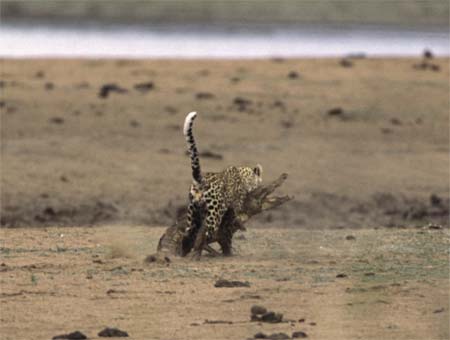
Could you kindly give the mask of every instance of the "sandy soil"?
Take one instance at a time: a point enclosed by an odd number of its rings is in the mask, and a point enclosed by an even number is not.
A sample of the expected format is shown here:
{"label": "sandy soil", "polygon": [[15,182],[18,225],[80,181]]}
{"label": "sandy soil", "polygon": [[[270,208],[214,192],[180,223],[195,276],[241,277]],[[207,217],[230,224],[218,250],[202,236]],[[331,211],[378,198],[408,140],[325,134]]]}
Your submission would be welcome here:
{"label": "sandy soil", "polygon": [[[113,222],[158,225],[170,224],[177,207],[185,204],[190,180],[189,160],[185,155],[186,145],[180,129],[186,113],[192,110],[200,112],[195,129],[200,152],[211,151],[216,157],[201,157],[203,169],[215,172],[229,165],[262,164],[265,178],[272,179],[284,171],[291,175],[285,192],[297,198],[275,213],[262,216],[256,223],[262,224],[302,228],[419,225],[431,222],[448,226],[449,168],[449,74],[448,59],[431,60],[440,71],[414,69],[419,59],[353,59],[353,67],[343,67],[339,60],[188,61],[98,60],[3,60],[1,73],[2,87],[2,209],[1,224],[7,226],[67,225],[101,224]],[[112,92],[105,98],[98,96],[104,84],[115,84],[126,92]],[[135,85],[149,82],[154,86],[149,89]],[[341,108],[343,113],[329,114],[332,108]]]}
{"label": "sandy soil", "polygon": [[[144,264],[142,259],[154,250],[164,228],[117,226],[113,227],[81,228],[0,229],[1,252],[0,277],[1,331],[2,339],[49,339],[55,335],[79,330],[95,340],[98,332],[107,326],[127,331],[132,339],[247,339],[259,332],[270,334],[281,332],[291,335],[295,331],[303,331],[312,339],[449,339],[449,233],[448,229],[353,229],[331,230],[268,229],[250,230],[235,239],[235,255],[230,258],[204,258],[198,263],[174,257],[168,265]],[[256,304],[283,314],[284,322],[274,324],[250,321],[250,307]],[[234,288],[215,288],[214,284],[220,278],[250,282],[250,287]]]}
{"label": "sandy soil", "polygon": [[[53,335],[79,330],[93,339],[106,326],[123,328],[134,339],[246,339],[261,331],[265,333],[304,331],[312,339],[449,339],[449,296],[449,74],[448,59],[432,59],[438,70],[413,68],[421,59],[351,59],[352,67],[343,67],[340,60],[178,61],[172,60],[3,60],[1,72],[1,225],[9,228],[0,229],[0,314],[2,339],[50,339]],[[254,219],[245,233],[234,238],[235,255],[230,258],[205,258],[197,262],[174,258],[166,265],[142,262],[146,255],[153,253],[164,228],[172,223],[177,210],[186,203],[190,174],[181,128],[186,112],[199,111],[195,128],[204,170],[215,171],[230,165],[262,163],[266,179],[273,179],[284,171],[290,175],[281,192],[296,198],[276,210]],[[283,314],[285,322],[274,324],[250,322],[250,307],[256,303]],[[213,284],[220,278],[250,282],[250,287],[216,289]],[[115,84],[117,89],[101,97],[104,84]]]}

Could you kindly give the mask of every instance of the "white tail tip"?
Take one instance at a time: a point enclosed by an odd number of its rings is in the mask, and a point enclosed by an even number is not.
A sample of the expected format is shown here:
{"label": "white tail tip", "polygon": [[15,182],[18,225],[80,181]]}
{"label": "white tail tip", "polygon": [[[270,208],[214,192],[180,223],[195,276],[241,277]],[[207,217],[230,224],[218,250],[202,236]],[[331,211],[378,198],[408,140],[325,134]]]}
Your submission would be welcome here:
{"label": "white tail tip", "polygon": [[190,124],[191,124],[192,120],[194,120],[197,114],[197,112],[190,112],[186,117],[184,122],[184,126],[183,131],[184,135],[186,136],[188,132]]}

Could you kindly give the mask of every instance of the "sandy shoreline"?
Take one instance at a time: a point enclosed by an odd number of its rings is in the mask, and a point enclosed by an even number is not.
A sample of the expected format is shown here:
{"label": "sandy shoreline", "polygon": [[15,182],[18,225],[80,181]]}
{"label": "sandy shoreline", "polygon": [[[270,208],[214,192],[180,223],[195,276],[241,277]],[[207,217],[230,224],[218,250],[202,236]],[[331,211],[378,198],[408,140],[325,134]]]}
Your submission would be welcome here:
{"label": "sandy shoreline", "polygon": [[[291,204],[256,221],[254,225],[278,225],[304,228],[421,225],[431,222],[447,225],[449,188],[448,184],[449,152],[448,111],[449,76],[448,59],[432,59],[437,70],[413,68],[421,59],[350,59],[351,67],[343,67],[340,59],[281,59],[238,61],[216,60],[3,60],[1,73],[2,89],[2,226],[85,225],[122,222],[153,225],[171,223],[176,207],[185,204],[190,172],[181,127],[185,114],[194,109],[200,113],[195,130],[200,150],[218,154],[216,158],[202,158],[202,166],[207,170],[219,170],[229,165],[262,163],[268,180],[286,171],[290,176],[284,191],[297,197]],[[114,84],[124,91],[110,92],[106,98],[98,96],[104,84]]]}

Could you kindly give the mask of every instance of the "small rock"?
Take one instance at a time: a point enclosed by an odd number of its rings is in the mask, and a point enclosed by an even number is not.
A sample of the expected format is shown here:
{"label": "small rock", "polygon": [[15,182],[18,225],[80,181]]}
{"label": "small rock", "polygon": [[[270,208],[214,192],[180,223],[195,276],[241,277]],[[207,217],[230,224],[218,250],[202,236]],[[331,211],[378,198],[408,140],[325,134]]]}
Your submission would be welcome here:
{"label": "small rock", "polygon": [[253,305],[251,308],[251,314],[254,315],[262,315],[266,313],[267,313],[267,309],[265,307],[258,305]]}
{"label": "small rock", "polygon": [[327,112],[329,116],[339,116],[343,114],[344,112],[342,108],[340,107],[336,107],[331,109]]}
{"label": "small rock", "polygon": [[430,197],[430,201],[431,205],[436,207],[436,206],[440,207],[442,203],[442,199],[438,196],[436,194],[432,194]]}
{"label": "small rock", "polygon": [[52,339],[54,340],[61,339],[78,340],[82,340],[87,339],[87,336],[82,333],[79,331],[75,331],[71,333],[54,336]]}
{"label": "small rock", "polygon": [[261,332],[259,332],[254,335],[254,339],[267,339],[268,337],[265,333]]}
{"label": "small rock", "polygon": [[140,123],[139,122],[135,120],[131,120],[129,123],[131,127],[136,128],[140,126]]}
{"label": "small rock", "polygon": [[145,82],[143,83],[139,83],[134,85],[134,88],[139,91],[142,92],[146,92],[151,90],[154,89],[154,83],[152,82]]}
{"label": "small rock", "polygon": [[205,150],[207,151],[200,152],[199,155],[200,157],[205,158],[209,158],[219,160],[223,159],[223,156],[221,154],[215,153],[211,151]]}
{"label": "small rock", "polygon": [[38,71],[37,73],[36,71],[35,78],[43,78],[45,77],[45,73],[42,71]]}
{"label": "small rock", "polygon": [[222,288],[224,287],[228,288],[235,287],[250,287],[250,283],[246,281],[245,282],[239,281],[232,281],[224,279],[220,279],[215,282],[214,287],[218,288]]}
{"label": "small rock", "polygon": [[269,311],[262,315],[261,320],[261,321],[271,323],[277,323],[282,322],[283,316],[283,314],[279,313],[274,313],[276,312]]}
{"label": "small rock", "polygon": [[291,337],[294,338],[307,338],[308,336],[305,332],[301,331],[295,331],[297,332],[293,332]]}
{"label": "small rock", "polygon": [[144,261],[146,262],[153,263],[151,262],[155,262],[157,261],[157,257],[154,255],[150,255],[146,257]]}
{"label": "small rock", "polygon": [[393,118],[390,120],[391,124],[396,125],[402,125],[402,123],[399,119],[395,118]]}
{"label": "small rock", "polygon": [[44,84],[46,90],[53,90],[55,86],[54,85],[52,82],[47,82],[46,84],[45,82],[45,86]]}
{"label": "small rock", "polygon": [[296,72],[296,71],[292,71],[288,73],[288,78],[291,79],[296,79],[300,77],[299,73]]}
{"label": "small rock", "polygon": [[56,124],[60,125],[64,123],[64,119],[60,117],[53,117],[49,119],[50,123]]}
{"label": "small rock", "polygon": [[129,336],[127,332],[120,330],[116,328],[112,328],[106,327],[106,328],[99,332],[98,335],[100,337],[127,337]]}
{"label": "small rock", "polygon": [[233,324],[233,322],[232,321],[222,320],[209,320],[207,319],[203,322],[206,324]]}
{"label": "small rock", "polygon": [[249,100],[245,98],[239,97],[235,97],[233,103],[234,104],[240,106],[246,106],[251,104],[252,102]]}
{"label": "small rock", "polygon": [[423,53],[423,57],[426,59],[432,59],[434,56],[431,50],[427,49],[425,49]]}
{"label": "small rock", "polygon": [[341,58],[340,64],[342,67],[349,68],[353,66],[353,62],[348,59],[344,59],[346,58],[342,59]]}
{"label": "small rock", "polygon": [[351,235],[347,235],[345,239],[348,240],[356,240],[355,236]]}
{"label": "small rock", "polygon": [[431,223],[427,225],[427,228],[433,230],[438,230],[442,229],[442,226],[437,224],[431,224]]}
{"label": "small rock", "polygon": [[304,320],[306,319],[302,318],[298,320],[299,323],[303,323],[306,321]]}
{"label": "small rock", "polygon": [[440,313],[444,312],[445,309],[444,308],[440,308],[435,310],[434,309],[433,313]]}
{"label": "small rock", "polygon": [[318,325],[317,324],[316,322],[310,322],[309,325],[314,326]]}
{"label": "small rock", "polygon": [[431,64],[430,67],[431,70],[436,72],[440,71],[440,66],[436,64]]}
{"label": "small rock", "polygon": [[123,93],[127,92],[127,90],[118,86],[117,84],[112,83],[110,84],[104,84],[100,89],[98,96],[101,98],[106,98],[108,97],[110,92]]}
{"label": "small rock", "polygon": [[340,273],[336,275],[336,278],[346,278],[347,276],[348,275],[344,273]]}
{"label": "small rock", "polygon": [[212,93],[206,92],[200,92],[196,94],[196,99],[202,100],[203,99],[213,99],[215,97]]}

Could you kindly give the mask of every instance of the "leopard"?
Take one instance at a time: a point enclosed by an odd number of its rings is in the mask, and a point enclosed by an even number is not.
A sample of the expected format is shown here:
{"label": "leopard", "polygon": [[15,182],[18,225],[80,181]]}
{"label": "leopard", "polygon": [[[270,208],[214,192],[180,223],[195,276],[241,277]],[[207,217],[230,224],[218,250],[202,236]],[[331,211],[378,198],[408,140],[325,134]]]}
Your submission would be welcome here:
{"label": "leopard", "polygon": [[234,230],[227,230],[226,223],[221,222],[226,218],[231,218],[241,212],[247,195],[262,183],[262,167],[259,163],[255,167],[243,166],[230,166],[219,172],[202,172],[200,165],[199,154],[193,133],[193,124],[198,112],[190,112],[186,117],[184,122],[183,131],[187,144],[191,163],[192,181],[189,192],[189,200],[187,216],[187,225],[184,237],[185,248],[192,246],[191,257],[195,259],[199,259],[204,248],[214,241],[218,242],[224,256],[232,256],[232,238]]}

